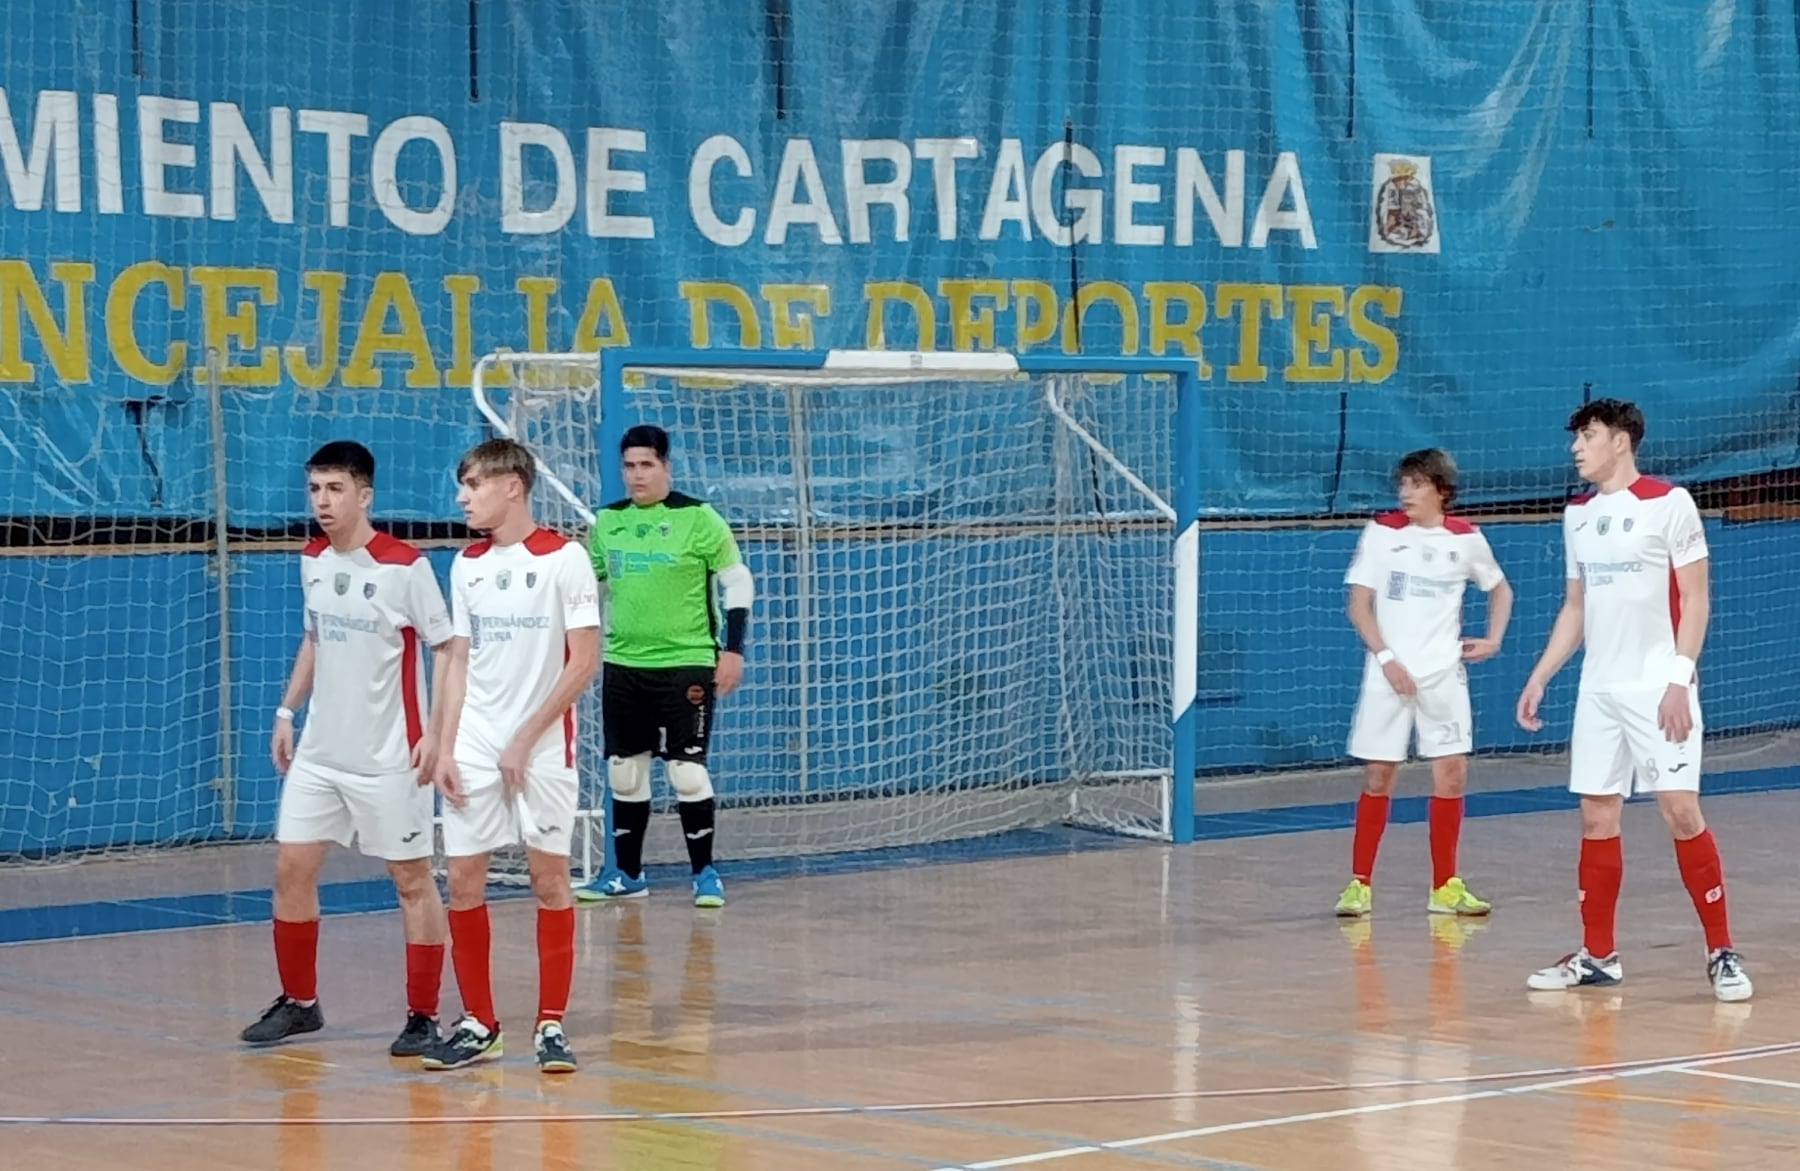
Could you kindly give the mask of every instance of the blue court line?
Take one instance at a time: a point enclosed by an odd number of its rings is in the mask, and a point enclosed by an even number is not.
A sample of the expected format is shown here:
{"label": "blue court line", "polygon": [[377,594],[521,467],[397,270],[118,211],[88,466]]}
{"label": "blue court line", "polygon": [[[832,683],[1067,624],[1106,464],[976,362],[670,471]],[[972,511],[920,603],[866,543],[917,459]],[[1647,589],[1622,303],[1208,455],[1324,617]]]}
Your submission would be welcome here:
{"label": "blue court line", "polygon": [[[272,890],[257,889],[0,909],[0,944],[263,921],[272,917]],[[888,848],[814,857],[761,859],[727,864],[728,879],[759,879],[815,876],[934,864],[1080,853],[1136,847],[1139,840],[1068,827],[1059,826],[1009,832],[965,841]],[[1204,842],[1353,827],[1356,801],[1337,802],[1197,815],[1195,840]],[[1544,786],[1473,793],[1465,799],[1465,817],[1473,818],[1574,809],[1578,800],[1562,786]],[[391,881],[381,878],[321,885],[319,902],[326,915],[387,911],[396,907]],[[1800,789],[1800,766],[1709,773],[1704,790],[1708,796]],[[1428,796],[1395,797],[1390,806],[1389,823],[1418,823],[1427,820]],[[683,863],[648,867],[653,885],[686,885],[689,875]],[[491,898],[524,897],[528,892],[495,890]]]}

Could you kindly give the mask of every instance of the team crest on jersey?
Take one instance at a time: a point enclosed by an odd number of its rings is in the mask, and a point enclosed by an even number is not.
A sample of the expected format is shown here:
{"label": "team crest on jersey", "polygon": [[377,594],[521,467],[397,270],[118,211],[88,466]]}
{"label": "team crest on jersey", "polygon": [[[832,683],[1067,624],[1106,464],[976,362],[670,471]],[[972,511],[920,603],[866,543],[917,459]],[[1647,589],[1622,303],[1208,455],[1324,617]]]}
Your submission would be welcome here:
{"label": "team crest on jersey", "polygon": [[641,523],[636,526],[636,536],[640,539],[647,537],[651,527],[648,523]]}
{"label": "team crest on jersey", "polygon": [[1458,562],[1459,557],[1457,551],[1452,550],[1447,553],[1447,557],[1450,563],[1454,564]]}
{"label": "team crest on jersey", "polygon": [[1426,563],[1430,563],[1434,560],[1435,556],[1433,551],[1429,549],[1423,549],[1422,554],[1423,559]]}
{"label": "team crest on jersey", "polygon": [[1623,519],[1622,526],[1622,530],[1625,532],[1630,532],[1633,527],[1633,518],[1628,518]]}
{"label": "team crest on jersey", "polygon": [[512,576],[510,570],[502,570],[496,576],[496,584],[498,589],[505,590],[510,587]]}
{"label": "team crest on jersey", "polygon": [[667,522],[663,522],[658,526],[661,535],[665,538],[671,536],[671,525]]}
{"label": "team crest on jersey", "polygon": [[334,586],[336,594],[341,596],[347,594],[351,579],[349,573],[337,573],[334,579]]}
{"label": "team crest on jersey", "polygon": [[372,582],[364,583],[363,590],[363,596],[367,599],[371,599],[375,596],[377,588],[376,583]]}
{"label": "team crest on jersey", "polygon": [[1611,516],[1603,516],[1598,521],[1596,525],[1596,531],[1598,535],[1604,536],[1609,532],[1611,519]]}
{"label": "team crest on jersey", "polygon": [[525,587],[529,589],[534,588],[538,575],[534,572],[527,572],[524,579]]}

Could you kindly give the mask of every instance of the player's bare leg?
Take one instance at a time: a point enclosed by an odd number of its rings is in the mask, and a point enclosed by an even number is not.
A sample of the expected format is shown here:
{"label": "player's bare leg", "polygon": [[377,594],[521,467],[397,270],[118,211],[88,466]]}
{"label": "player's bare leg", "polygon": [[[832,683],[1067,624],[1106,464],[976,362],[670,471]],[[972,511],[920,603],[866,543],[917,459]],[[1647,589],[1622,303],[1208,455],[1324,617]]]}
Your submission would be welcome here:
{"label": "player's bare leg", "polygon": [[1658,791],[1657,806],[1672,834],[1679,871],[1704,928],[1708,958],[1707,973],[1719,1001],[1746,1001],[1752,994],[1752,984],[1732,943],[1728,916],[1725,878],[1717,844],[1702,815],[1697,791]]}
{"label": "player's bare leg", "polygon": [[320,914],[318,882],[332,842],[285,842],[278,844],[273,902],[273,931],[275,955],[282,993],[257,1022],[242,1030],[241,1039],[250,1044],[270,1044],[294,1035],[317,1031],[325,1023],[317,1001],[317,954]]}
{"label": "player's bare leg", "polygon": [[422,1056],[439,1042],[438,1017],[441,981],[448,930],[446,910],[427,858],[388,862],[387,869],[393,880],[401,912],[406,949],[406,994],[408,1015],[404,1029],[390,1047],[390,1055],[398,1057]]}
{"label": "player's bare leg", "polygon": [[1458,754],[1434,758],[1432,762],[1433,790],[1428,807],[1428,828],[1433,875],[1428,910],[1435,915],[1482,916],[1490,913],[1491,905],[1470,892],[1458,872],[1457,859],[1468,771],[1468,757]]}
{"label": "player's bare leg", "polygon": [[494,1008],[491,980],[491,936],[486,894],[490,857],[488,853],[448,858],[449,903],[447,917],[453,965],[465,1013],[448,1037],[422,1059],[425,1069],[446,1070],[497,1059],[502,1055],[502,1035]]}
{"label": "player's bare leg", "polygon": [[1343,917],[1356,917],[1369,914],[1372,909],[1372,878],[1381,840],[1388,821],[1392,793],[1399,766],[1397,761],[1368,761],[1365,766],[1364,788],[1357,805],[1352,846],[1351,880],[1342,893],[1336,907],[1336,914]]}
{"label": "player's bare leg", "polygon": [[578,1064],[561,1025],[568,1006],[573,975],[575,931],[574,900],[569,857],[532,849],[527,851],[531,883],[537,902],[537,940],[540,998],[534,1035],[534,1045],[540,1069],[547,1073],[573,1073]]}
{"label": "player's bare leg", "polygon": [[1578,868],[1580,910],[1584,934],[1583,947],[1551,967],[1538,971],[1528,978],[1529,988],[1546,991],[1586,986],[1605,986],[1620,983],[1623,973],[1615,942],[1615,915],[1623,874],[1621,823],[1623,798],[1617,794],[1581,796],[1582,839]]}

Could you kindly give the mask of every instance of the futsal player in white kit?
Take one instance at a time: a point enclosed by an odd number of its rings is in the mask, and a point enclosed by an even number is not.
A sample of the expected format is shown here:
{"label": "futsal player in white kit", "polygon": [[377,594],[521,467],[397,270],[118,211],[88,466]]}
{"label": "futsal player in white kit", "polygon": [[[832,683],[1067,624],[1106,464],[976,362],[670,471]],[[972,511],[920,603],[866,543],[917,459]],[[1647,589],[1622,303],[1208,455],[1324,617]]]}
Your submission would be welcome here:
{"label": "futsal player in white kit", "polygon": [[1707,976],[1719,1001],[1748,1000],[1754,990],[1730,936],[1724,875],[1716,840],[1701,815],[1699,793],[1704,732],[1696,671],[1710,616],[1709,552],[1698,508],[1686,489],[1639,473],[1635,456],[1646,431],[1643,412],[1630,402],[1607,398],[1586,403],[1568,421],[1577,471],[1595,490],[1570,502],[1563,516],[1567,593],[1547,643],[1517,702],[1517,722],[1532,732],[1544,726],[1539,711],[1547,684],[1578,648],[1585,647],[1570,745],[1571,791],[1580,795],[1582,836],[1578,866],[1579,902],[1584,934],[1582,948],[1527,978],[1536,991],[1619,984],[1624,975],[1615,940],[1615,912],[1622,880],[1621,818],[1623,801],[1634,791],[1653,794],[1673,837],[1677,866],[1705,932]]}
{"label": "futsal player in white kit", "polygon": [[[437,1017],[446,932],[444,906],[431,870],[433,797],[430,781],[432,744],[425,721],[420,644],[432,647],[441,673],[452,631],[443,596],[429,562],[416,547],[374,529],[369,518],[375,472],[374,456],[360,443],[336,440],[321,447],[306,463],[309,502],[323,534],[307,544],[299,560],[305,634],[275,720],[270,756],[283,777],[278,817],[272,934],[282,994],[240,1037],[250,1044],[269,1044],[323,1027],[317,993],[318,879],[331,845],[357,843],[363,854],[383,859],[396,886],[406,943],[407,1024],[389,1048],[392,1056],[418,1056],[439,1042]],[[307,720],[296,749],[295,710],[307,704]]]}
{"label": "futsal player in white kit", "polygon": [[[1457,468],[1441,449],[1425,449],[1407,454],[1395,469],[1400,508],[1379,515],[1366,526],[1347,575],[1349,615],[1368,652],[1348,746],[1349,755],[1366,762],[1364,790],[1358,801],[1352,845],[1351,878],[1335,906],[1339,917],[1361,917],[1373,909],[1373,870],[1388,816],[1394,779],[1416,738],[1419,755],[1432,760],[1433,792],[1427,811],[1433,874],[1427,911],[1444,915],[1487,915],[1491,906],[1474,895],[1457,872],[1457,859],[1472,732],[1472,717],[1465,663],[1489,658],[1499,650],[1512,608],[1512,591],[1478,527],[1445,512],[1455,495]],[[1477,639],[1462,636],[1462,602],[1470,581],[1489,594],[1487,632]]]}
{"label": "futsal player in white kit", "polygon": [[537,469],[529,451],[512,439],[492,439],[473,448],[458,466],[459,501],[470,527],[487,535],[459,552],[450,570],[454,632],[445,689],[436,781],[445,799],[443,832],[449,872],[451,953],[465,1012],[452,1033],[422,1061],[426,1069],[446,1070],[500,1057],[502,1037],[491,986],[491,938],[485,896],[492,850],[523,843],[538,910],[539,1003],[534,1039],[539,1068],[547,1073],[571,1073],[577,1064],[562,1027],[573,977],[575,925],[569,855],[578,803],[574,704],[599,667],[598,580],[581,544],[535,523],[529,500]]}

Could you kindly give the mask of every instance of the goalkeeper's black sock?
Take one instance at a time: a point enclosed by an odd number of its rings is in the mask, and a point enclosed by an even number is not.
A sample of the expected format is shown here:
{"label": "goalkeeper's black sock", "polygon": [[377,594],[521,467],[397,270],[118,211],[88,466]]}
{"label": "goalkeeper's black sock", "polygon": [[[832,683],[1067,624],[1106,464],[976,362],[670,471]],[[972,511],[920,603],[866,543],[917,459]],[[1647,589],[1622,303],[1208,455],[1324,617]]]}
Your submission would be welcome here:
{"label": "goalkeeper's black sock", "polygon": [[615,798],[613,804],[613,846],[616,864],[619,870],[633,880],[642,877],[644,840],[651,816],[651,801],[622,801]]}
{"label": "goalkeeper's black sock", "polygon": [[709,797],[699,801],[678,801],[678,809],[693,873],[697,874],[713,864],[713,852],[715,817],[715,800]]}

